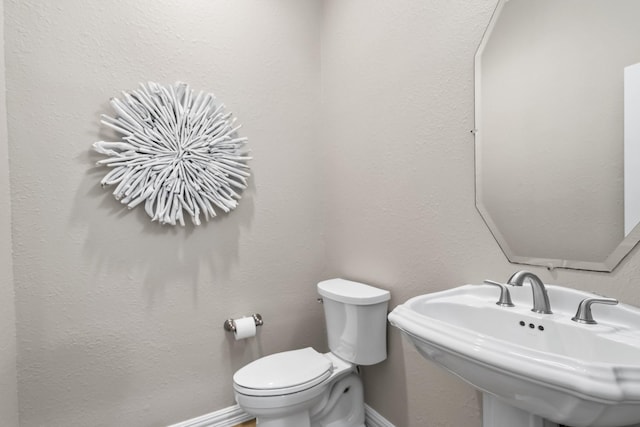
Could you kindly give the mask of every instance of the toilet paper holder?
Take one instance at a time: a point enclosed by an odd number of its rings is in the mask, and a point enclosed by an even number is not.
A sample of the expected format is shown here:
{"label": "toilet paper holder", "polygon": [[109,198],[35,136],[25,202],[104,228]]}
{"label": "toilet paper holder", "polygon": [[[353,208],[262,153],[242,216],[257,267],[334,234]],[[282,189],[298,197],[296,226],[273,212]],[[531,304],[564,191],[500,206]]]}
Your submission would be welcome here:
{"label": "toilet paper holder", "polygon": [[[226,331],[231,332],[236,332],[235,319],[227,319],[226,321],[225,319],[223,326]],[[250,315],[250,317],[253,317],[256,326],[262,326],[264,322],[263,323],[263,319],[261,315],[257,313]]]}

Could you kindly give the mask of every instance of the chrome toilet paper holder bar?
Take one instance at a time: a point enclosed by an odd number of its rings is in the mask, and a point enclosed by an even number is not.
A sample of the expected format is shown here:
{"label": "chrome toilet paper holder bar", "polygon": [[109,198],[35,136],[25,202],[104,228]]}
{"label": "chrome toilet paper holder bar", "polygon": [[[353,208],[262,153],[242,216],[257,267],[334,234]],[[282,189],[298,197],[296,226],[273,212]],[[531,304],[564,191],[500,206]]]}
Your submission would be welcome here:
{"label": "chrome toilet paper holder bar", "polygon": [[[227,319],[226,321],[225,319],[223,326],[226,331],[231,332],[236,332],[235,319]],[[257,313],[256,313],[249,316],[253,318],[256,326],[262,326],[264,322],[263,323],[263,319],[261,315]]]}

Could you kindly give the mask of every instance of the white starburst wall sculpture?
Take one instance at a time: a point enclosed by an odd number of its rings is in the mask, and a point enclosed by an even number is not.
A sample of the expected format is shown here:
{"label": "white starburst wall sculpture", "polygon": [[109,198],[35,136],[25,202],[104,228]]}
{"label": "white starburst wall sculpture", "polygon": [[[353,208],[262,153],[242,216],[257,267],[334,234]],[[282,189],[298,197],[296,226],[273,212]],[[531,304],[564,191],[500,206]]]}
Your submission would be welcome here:
{"label": "white starburst wall sculpture", "polygon": [[250,158],[245,147],[247,139],[238,136],[237,132],[240,127],[213,94],[200,92],[196,96],[187,84],[181,83],[165,86],[151,81],[130,92],[123,92],[122,99],[114,98],[109,102],[117,114],[115,118],[103,114],[100,122],[122,135],[122,141],[112,142],[99,141],[93,144],[94,150],[109,157],[97,163],[112,168],[101,181],[102,187],[116,185],[113,195],[130,209],[144,202],[145,211],[153,220],[162,224],[185,225],[184,216],[189,215],[194,225],[201,225],[200,214],[207,220],[216,216],[216,208],[228,213],[236,207],[250,175],[247,163]]}

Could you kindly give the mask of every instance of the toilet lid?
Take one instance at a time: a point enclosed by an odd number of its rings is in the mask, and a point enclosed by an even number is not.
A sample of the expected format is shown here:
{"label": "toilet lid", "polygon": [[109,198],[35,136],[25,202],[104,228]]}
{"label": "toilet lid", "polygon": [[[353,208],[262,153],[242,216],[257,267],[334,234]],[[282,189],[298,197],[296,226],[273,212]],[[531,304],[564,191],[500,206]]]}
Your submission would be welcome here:
{"label": "toilet lid", "polygon": [[239,392],[254,395],[265,395],[288,394],[307,389],[322,382],[332,374],[332,362],[326,357],[309,346],[308,348],[283,352],[263,357],[238,370],[233,377],[235,389]]}

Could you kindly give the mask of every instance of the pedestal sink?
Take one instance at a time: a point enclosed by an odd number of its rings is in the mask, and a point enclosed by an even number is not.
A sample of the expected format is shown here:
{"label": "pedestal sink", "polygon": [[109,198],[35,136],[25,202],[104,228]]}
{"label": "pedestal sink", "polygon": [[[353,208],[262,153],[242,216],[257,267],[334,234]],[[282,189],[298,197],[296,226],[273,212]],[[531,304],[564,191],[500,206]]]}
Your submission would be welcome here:
{"label": "pedestal sink", "polygon": [[402,331],[420,354],[461,378],[483,392],[483,427],[551,427],[559,424],[574,427],[619,427],[640,423],[640,310],[624,304],[613,306],[593,306],[593,316],[598,324],[581,324],[571,320],[583,298],[598,297],[590,293],[553,285],[546,286],[554,314],[539,314],[531,311],[531,289],[527,287],[509,287],[514,307],[496,306],[500,289],[484,284],[462,286],[448,290],[418,296],[396,307],[389,315],[390,323]]}

